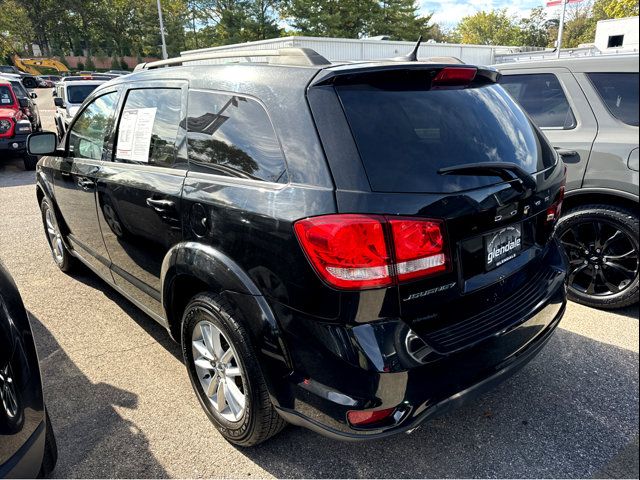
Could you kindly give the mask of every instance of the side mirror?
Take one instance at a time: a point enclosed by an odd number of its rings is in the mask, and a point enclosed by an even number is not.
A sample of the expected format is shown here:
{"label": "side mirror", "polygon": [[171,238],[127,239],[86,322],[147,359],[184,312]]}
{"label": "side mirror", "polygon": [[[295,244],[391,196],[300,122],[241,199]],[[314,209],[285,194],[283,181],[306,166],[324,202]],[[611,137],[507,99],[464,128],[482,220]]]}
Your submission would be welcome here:
{"label": "side mirror", "polygon": [[39,132],[30,134],[27,139],[27,149],[29,154],[34,155],[53,155],[57,153],[57,147],[58,137],[56,133],[52,132]]}
{"label": "side mirror", "polygon": [[54,87],[52,91],[52,96],[55,98],[57,95],[56,89]]}
{"label": "side mirror", "polygon": [[29,100],[26,98],[20,98],[18,99],[19,105],[22,109],[23,108],[29,107]]}
{"label": "side mirror", "polygon": [[64,102],[62,98],[58,97],[55,97],[54,100],[54,104],[56,107],[65,108]]}
{"label": "side mirror", "polygon": [[36,92],[31,92],[31,94],[30,95],[32,99],[36,99],[38,96]]}

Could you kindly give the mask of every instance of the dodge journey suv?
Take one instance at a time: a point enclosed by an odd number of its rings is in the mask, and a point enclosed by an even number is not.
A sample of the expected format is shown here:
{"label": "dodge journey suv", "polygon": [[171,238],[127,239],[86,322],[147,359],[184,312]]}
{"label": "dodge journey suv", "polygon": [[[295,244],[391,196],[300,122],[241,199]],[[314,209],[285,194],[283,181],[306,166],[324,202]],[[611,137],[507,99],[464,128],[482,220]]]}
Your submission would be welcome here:
{"label": "dodge journey suv", "polygon": [[[254,445],[276,434],[288,421],[343,440],[377,438],[414,429],[423,421],[484,391],[517,370],[540,351],[560,321],[566,304],[566,262],[552,233],[563,201],[565,167],[554,150],[500,84],[497,70],[438,60],[332,64],[310,49],[279,50],[197,55],[139,65],[137,72],[101,85],[85,100],[59,146],[54,133],[32,134],[29,151],[43,155],[37,171],[37,196],[54,261],[66,273],[80,261],[160,323],[180,342],[187,370],[202,407],[223,436],[237,445]],[[236,63],[217,63],[234,54]]]}

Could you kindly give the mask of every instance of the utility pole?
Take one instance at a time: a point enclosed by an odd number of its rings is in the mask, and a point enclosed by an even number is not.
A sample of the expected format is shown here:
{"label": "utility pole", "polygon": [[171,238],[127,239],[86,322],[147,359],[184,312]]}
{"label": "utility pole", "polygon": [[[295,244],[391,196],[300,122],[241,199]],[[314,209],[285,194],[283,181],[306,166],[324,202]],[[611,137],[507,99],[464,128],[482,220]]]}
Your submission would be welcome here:
{"label": "utility pole", "polygon": [[164,29],[163,19],[162,15],[161,2],[160,0],[157,0],[157,4],[159,19],[162,47],[162,55],[163,59],[167,59],[168,57],[165,38]]}
{"label": "utility pole", "polygon": [[566,8],[567,0],[562,0],[562,6],[559,26],[558,33],[557,45],[556,58],[560,58],[562,44],[562,40],[564,28]]}

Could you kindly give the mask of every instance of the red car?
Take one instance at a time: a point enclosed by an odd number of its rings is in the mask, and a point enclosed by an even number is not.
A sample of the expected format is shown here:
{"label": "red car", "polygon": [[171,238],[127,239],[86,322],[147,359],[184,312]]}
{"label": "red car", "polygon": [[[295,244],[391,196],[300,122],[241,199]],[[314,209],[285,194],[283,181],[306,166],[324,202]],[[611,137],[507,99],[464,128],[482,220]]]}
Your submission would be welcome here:
{"label": "red car", "polygon": [[34,170],[38,160],[37,156],[29,155],[26,149],[26,141],[27,137],[32,131],[31,123],[26,115],[23,113],[20,101],[15,94],[10,82],[5,80],[0,79],[0,160],[12,156],[19,156],[23,158],[25,169],[30,170]]}

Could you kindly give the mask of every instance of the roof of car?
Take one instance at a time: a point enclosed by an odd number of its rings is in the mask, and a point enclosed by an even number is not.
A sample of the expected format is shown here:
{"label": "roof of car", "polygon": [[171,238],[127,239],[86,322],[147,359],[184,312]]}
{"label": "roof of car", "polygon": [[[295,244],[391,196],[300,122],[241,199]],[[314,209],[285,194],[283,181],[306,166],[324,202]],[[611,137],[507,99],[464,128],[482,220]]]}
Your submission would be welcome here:
{"label": "roof of car", "polygon": [[500,71],[513,70],[526,70],[552,68],[564,68],[572,72],[580,73],[587,72],[638,72],[639,60],[639,54],[617,54],[555,59],[539,60],[534,60],[493,65]]}

